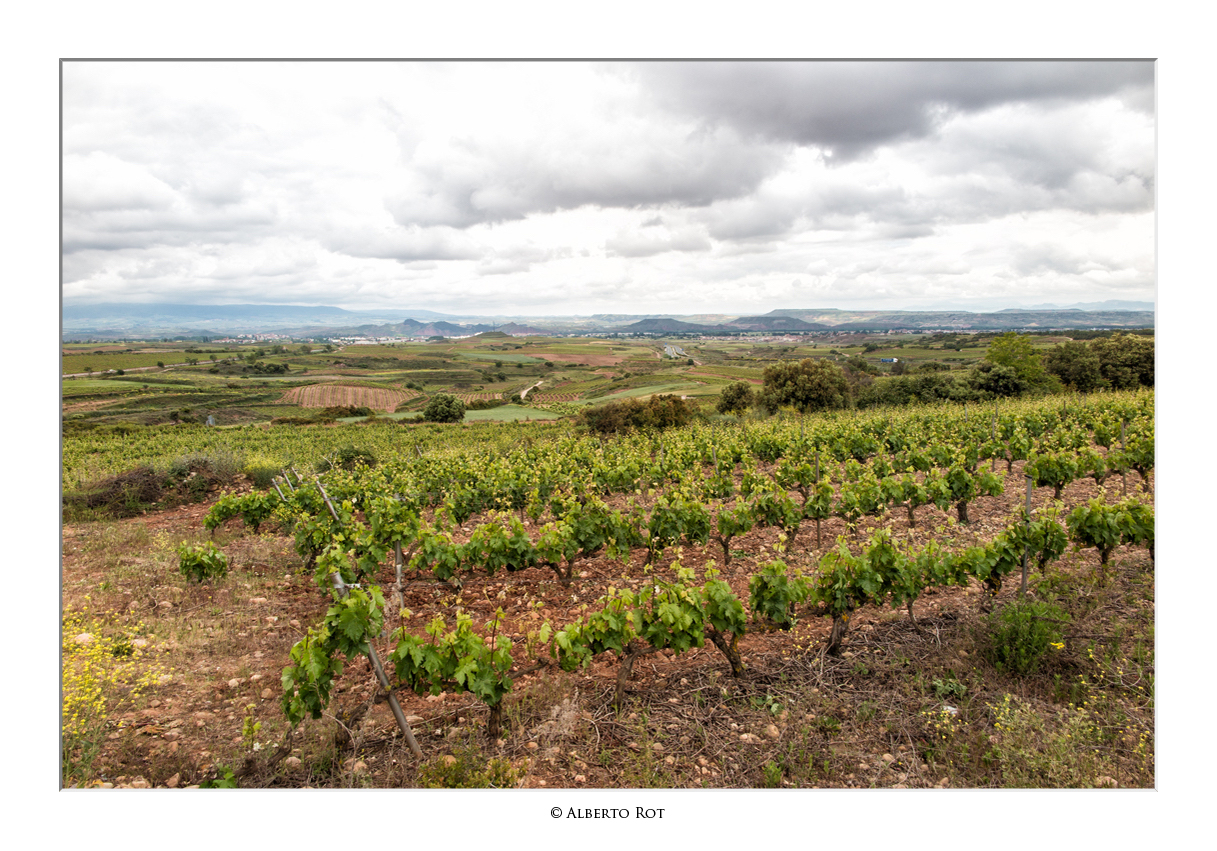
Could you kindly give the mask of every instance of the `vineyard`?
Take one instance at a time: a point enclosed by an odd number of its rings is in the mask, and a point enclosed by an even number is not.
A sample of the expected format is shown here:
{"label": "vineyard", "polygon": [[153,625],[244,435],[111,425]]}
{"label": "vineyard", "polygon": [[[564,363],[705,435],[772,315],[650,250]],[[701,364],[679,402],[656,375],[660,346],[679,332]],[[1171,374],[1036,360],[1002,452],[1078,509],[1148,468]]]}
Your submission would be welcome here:
{"label": "vineyard", "polygon": [[[142,641],[183,667],[184,686],[152,682],[98,756],[93,774],[210,783],[226,778],[247,785],[477,785],[576,786],[1153,786],[1154,395],[1142,392],[969,406],[952,405],[696,425],[668,432],[603,439],[578,433],[567,424],[492,425],[411,431],[409,446],[393,428],[284,433],[250,428],[227,439],[280,464],[272,486],[226,493],[211,505],[101,528],[65,527],[65,596],[86,594],[102,619],[136,611],[156,621]],[[336,452],[357,434],[373,463]],[[98,538],[127,535],[134,551],[123,558]],[[65,440],[65,482],[88,464],[70,458]],[[189,745],[194,729],[208,731],[204,748]],[[149,457],[153,447],[131,445],[132,457]],[[201,681],[188,671],[217,669]]]}

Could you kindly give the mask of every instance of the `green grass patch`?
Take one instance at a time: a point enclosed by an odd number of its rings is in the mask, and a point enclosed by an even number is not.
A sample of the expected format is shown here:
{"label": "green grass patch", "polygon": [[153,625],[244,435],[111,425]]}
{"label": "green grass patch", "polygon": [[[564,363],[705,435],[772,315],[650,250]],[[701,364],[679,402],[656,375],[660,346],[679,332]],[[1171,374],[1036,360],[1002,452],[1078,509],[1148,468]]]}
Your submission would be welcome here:
{"label": "green grass patch", "polygon": [[[159,361],[167,365],[184,363],[189,359],[198,359],[201,366],[205,361],[209,363],[209,355],[189,354],[182,352],[166,352],[152,353],[131,353],[121,352],[97,354],[96,353],[63,355],[61,362],[61,375],[78,374],[86,372],[102,372],[112,369],[129,369],[145,367],[156,367]],[[218,360],[223,358],[217,354]]]}
{"label": "green grass patch", "polygon": [[731,379],[752,379],[759,380],[763,378],[763,370],[743,367],[737,367],[710,365],[690,367],[691,371],[716,375]]}
{"label": "green grass patch", "polygon": [[136,392],[143,389],[156,386],[150,383],[110,380],[84,379],[70,379],[61,382],[61,393],[64,398],[93,395],[118,395]]}
{"label": "green grass patch", "polygon": [[546,411],[513,405],[504,405],[499,407],[485,410],[467,410],[463,422],[496,421],[547,420],[559,419],[558,415]]}

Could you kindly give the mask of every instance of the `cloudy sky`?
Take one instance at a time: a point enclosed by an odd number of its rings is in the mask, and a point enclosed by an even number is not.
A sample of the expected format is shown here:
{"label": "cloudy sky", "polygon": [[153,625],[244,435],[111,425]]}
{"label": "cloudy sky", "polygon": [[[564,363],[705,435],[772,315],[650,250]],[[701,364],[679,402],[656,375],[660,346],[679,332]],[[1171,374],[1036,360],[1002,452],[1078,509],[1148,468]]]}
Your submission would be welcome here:
{"label": "cloudy sky", "polygon": [[1155,299],[1155,67],[1151,62],[872,62],[451,63],[310,63],[68,62],[63,67],[62,295],[66,303],[129,301],[326,304],[357,308],[422,308],[459,314],[760,313],[782,307],[994,309],[1035,303]]}

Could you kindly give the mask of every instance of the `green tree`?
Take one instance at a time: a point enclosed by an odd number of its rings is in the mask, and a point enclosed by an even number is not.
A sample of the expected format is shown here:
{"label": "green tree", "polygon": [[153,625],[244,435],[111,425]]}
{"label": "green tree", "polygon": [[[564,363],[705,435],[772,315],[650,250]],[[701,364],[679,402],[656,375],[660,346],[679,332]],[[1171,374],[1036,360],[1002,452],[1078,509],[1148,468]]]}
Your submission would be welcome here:
{"label": "green tree", "polygon": [[721,413],[743,414],[756,403],[756,395],[748,382],[741,381],[726,385],[715,408]]}
{"label": "green tree", "polygon": [[1015,367],[1006,365],[992,365],[987,363],[978,368],[975,385],[978,389],[997,396],[1008,397],[1017,396],[1030,389],[1029,383],[1020,378]]}
{"label": "green tree", "polygon": [[783,406],[791,406],[804,413],[828,409],[845,407],[848,397],[848,384],[841,368],[825,359],[808,359],[797,362],[786,362],[767,367],[763,372],[764,386],[760,401],[767,411],[774,413]]}
{"label": "green tree", "polygon": [[451,394],[438,394],[431,398],[423,412],[425,421],[446,423],[462,421],[465,413],[465,405],[461,400]]}
{"label": "green tree", "polygon": [[1107,338],[1094,340],[1089,344],[1099,360],[1099,369],[1103,379],[1114,389],[1134,389],[1140,386],[1154,387],[1155,359],[1153,338],[1139,335],[1117,333]]}
{"label": "green tree", "polygon": [[1041,354],[1034,349],[1030,336],[1007,332],[997,337],[990,343],[984,359],[994,366],[1010,367],[1019,380],[1031,386],[1041,385],[1045,383],[1048,374],[1043,362]]}
{"label": "green tree", "polygon": [[1099,355],[1083,341],[1071,340],[1055,347],[1049,351],[1045,359],[1045,366],[1049,373],[1057,376],[1066,387],[1082,392],[1088,392],[1102,386],[1104,382],[1101,372]]}

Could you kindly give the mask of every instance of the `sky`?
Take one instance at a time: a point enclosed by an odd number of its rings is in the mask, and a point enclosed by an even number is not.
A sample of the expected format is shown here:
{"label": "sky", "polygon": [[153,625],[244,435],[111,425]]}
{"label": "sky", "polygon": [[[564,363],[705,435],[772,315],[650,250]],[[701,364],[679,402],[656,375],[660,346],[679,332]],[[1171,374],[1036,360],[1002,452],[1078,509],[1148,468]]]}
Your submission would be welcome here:
{"label": "sky", "polygon": [[758,314],[781,308],[988,310],[1041,304],[1155,299],[1156,65],[1150,61],[368,62],[72,62],[62,65],[62,295],[65,303],[120,302],[327,304],[351,308],[413,308],[468,315]]}

